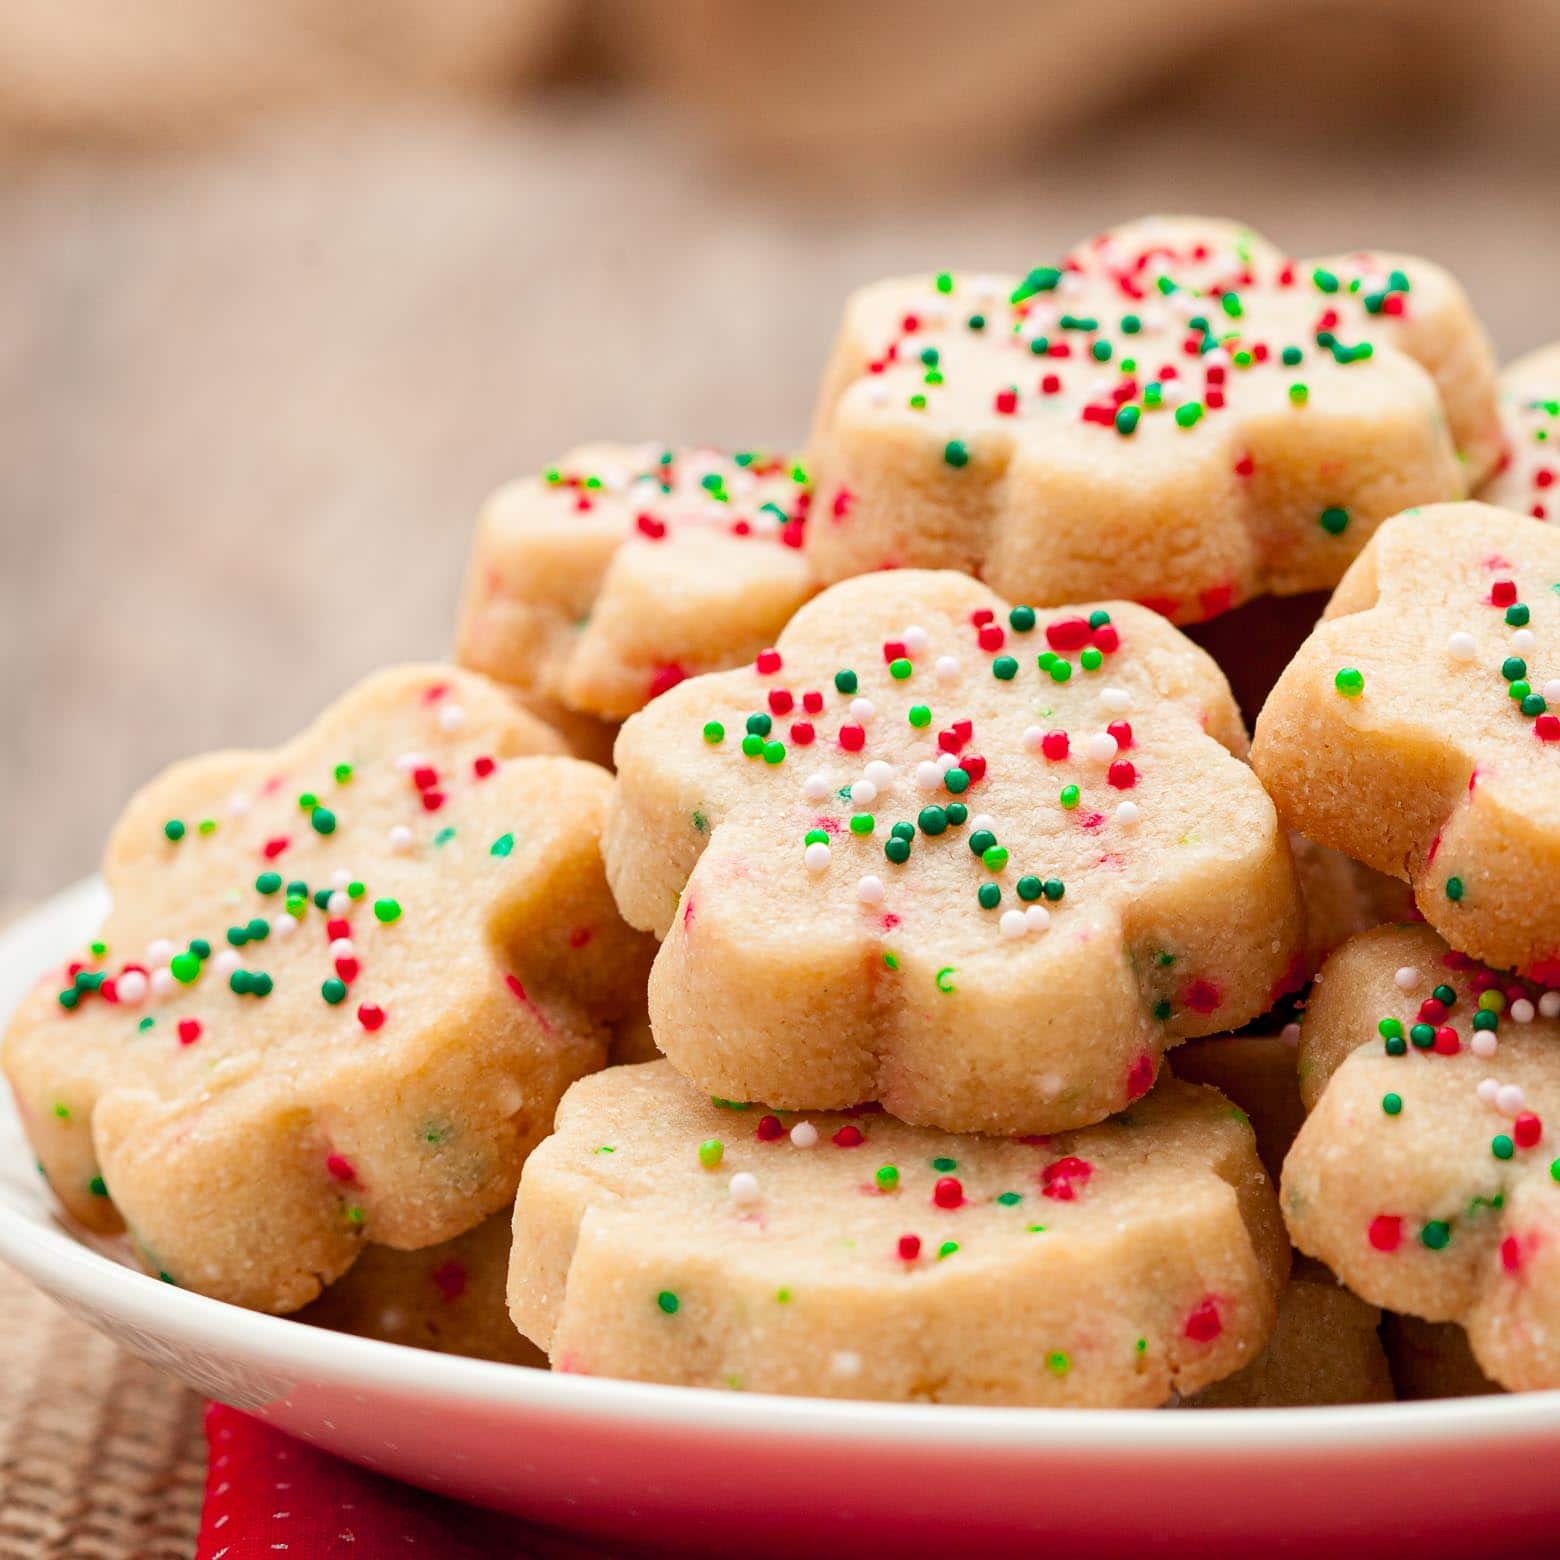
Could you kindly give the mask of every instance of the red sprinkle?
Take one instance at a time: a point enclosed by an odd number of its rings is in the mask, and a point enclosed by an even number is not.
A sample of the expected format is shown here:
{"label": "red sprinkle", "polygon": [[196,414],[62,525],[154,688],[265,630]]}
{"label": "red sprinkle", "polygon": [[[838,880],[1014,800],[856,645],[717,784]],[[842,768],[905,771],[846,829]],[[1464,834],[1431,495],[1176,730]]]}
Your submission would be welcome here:
{"label": "red sprinkle", "polygon": [[177,1027],[178,1037],[181,1044],[188,1045],[195,1043],[202,1035],[202,1026],[199,1020],[192,1018],[180,1019]]}
{"label": "red sprinkle", "polygon": [[1399,1216],[1382,1214],[1374,1217],[1371,1221],[1367,1232],[1370,1245],[1377,1251],[1392,1252],[1399,1248],[1401,1237],[1402,1220]]}
{"label": "red sprinkle", "polygon": [[1057,619],[1046,626],[1046,637],[1051,648],[1058,651],[1079,650],[1089,643],[1091,630],[1087,619],[1079,617]]}
{"label": "red sprinkle", "polygon": [[847,723],[840,728],[838,741],[841,747],[847,751],[854,752],[861,751],[865,743],[865,732],[862,726]]}
{"label": "red sprinkle", "polygon": [[1219,1337],[1223,1329],[1216,1301],[1211,1297],[1207,1297],[1188,1314],[1184,1327],[1184,1333],[1189,1340],[1199,1343],[1210,1343]]}
{"label": "red sprinkle", "polygon": [[1044,734],[1041,745],[1044,756],[1052,761],[1059,761],[1067,758],[1069,750],[1069,737],[1065,731],[1052,731]]}
{"label": "red sprinkle", "polygon": [[1126,790],[1133,788],[1137,781],[1137,772],[1133,763],[1129,760],[1118,760],[1111,763],[1107,772],[1108,783],[1114,788]]}
{"label": "red sprinkle", "polygon": [[1133,733],[1130,723],[1125,721],[1114,721],[1107,726],[1107,732],[1117,743],[1119,750],[1124,751],[1132,747]]}
{"label": "red sprinkle", "polygon": [[386,1014],[382,1008],[376,1004],[370,1003],[365,1003],[360,1005],[357,1011],[357,1016],[362,1027],[369,1032],[377,1031],[385,1023]]}
{"label": "red sprinkle", "polygon": [[1048,1164],[1041,1171],[1042,1194],[1058,1201],[1075,1201],[1079,1190],[1085,1186],[1093,1173],[1093,1164],[1076,1156],[1069,1155]]}
{"label": "red sprinkle", "polygon": [[1517,1147],[1525,1149],[1533,1147],[1541,1140],[1543,1131],[1541,1118],[1533,1112],[1524,1111],[1518,1114],[1513,1123],[1513,1139]]}
{"label": "red sprinkle", "polygon": [[919,1257],[921,1246],[920,1236],[913,1234],[907,1234],[900,1237],[898,1243],[898,1254],[901,1259],[908,1262],[915,1261]]}
{"label": "red sprinkle", "polygon": [[464,1265],[456,1260],[449,1260],[433,1271],[431,1275],[432,1281],[439,1289],[445,1302],[451,1302],[460,1298],[465,1292],[467,1285],[467,1271]]}
{"label": "red sprinkle", "polygon": [[946,1176],[939,1178],[935,1184],[933,1197],[934,1205],[944,1209],[953,1209],[959,1207],[964,1201],[962,1184],[956,1177]]}
{"label": "red sprinkle", "polygon": [[755,661],[756,670],[762,675],[771,675],[779,671],[782,665],[782,659],[779,652],[773,648],[769,648],[760,652]]}
{"label": "red sprinkle", "polygon": [[351,1162],[341,1155],[332,1153],[326,1157],[325,1163],[328,1172],[335,1179],[342,1182],[351,1182],[356,1180],[356,1172]]}
{"label": "red sprinkle", "polygon": [[757,1126],[755,1135],[758,1140],[764,1142],[775,1141],[784,1135],[784,1128],[778,1117],[771,1114],[762,1117]]}
{"label": "red sprinkle", "polygon": [[865,1141],[865,1137],[859,1128],[852,1124],[845,1124],[833,1136],[832,1141],[838,1148],[851,1148],[859,1146]]}

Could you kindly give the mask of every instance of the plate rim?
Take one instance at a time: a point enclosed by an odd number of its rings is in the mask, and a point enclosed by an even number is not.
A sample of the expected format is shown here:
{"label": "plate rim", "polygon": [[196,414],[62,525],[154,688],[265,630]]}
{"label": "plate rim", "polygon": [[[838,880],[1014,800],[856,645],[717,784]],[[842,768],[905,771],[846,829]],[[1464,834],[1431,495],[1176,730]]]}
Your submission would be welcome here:
{"label": "plate rim", "polygon": [[[1386,1436],[1397,1449],[1478,1438],[1486,1444],[1560,1433],[1560,1390],[1453,1399],[1312,1407],[1202,1409],[1189,1411],[900,1403],[734,1392],[548,1371],[455,1356],[320,1329],[283,1317],[254,1312],[154,1279],[93,1250],[70,1233],[56,1204],[53,1223],[43,1223],[0,1195],[0,1257],[41,1289],[164,1340],[242,1357],[285,1376],[332,1380],[351,1390],[395,1390],[444,1403],[484,1409],[514,1409],[562,1420],[609,1418],[621,1426],[798,1442],[822,1439],[903,1449],[958,1443],[963,1451],[1018,1452],[1043,1448],[1180,1460],[1215,1453],[1236,1458],[1380,1448]],[[101,879],[92,875],[40,903],[0,931],[0,1026],[47,965],[92,931],[108,897]],[[0,1155],[8,1162],[25,1138],[7,1088],[0,1123]]]}

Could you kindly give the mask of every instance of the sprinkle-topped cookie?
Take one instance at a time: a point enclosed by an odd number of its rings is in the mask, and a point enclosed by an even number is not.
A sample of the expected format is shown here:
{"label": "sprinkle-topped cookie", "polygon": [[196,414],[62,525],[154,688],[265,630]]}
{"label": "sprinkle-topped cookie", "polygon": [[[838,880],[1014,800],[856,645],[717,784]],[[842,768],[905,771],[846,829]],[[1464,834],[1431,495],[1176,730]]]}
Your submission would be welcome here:
{"label": "sprinkle-topped cookie", "polygon": [[452,1238],[504,1204],[566,1085],[605,1062],[612,1024],[640,1002],[648,950],[617,918],[603,875],[598,839],[611,779],[595,766],[546,755],[559,741],[486,680],[452,668],[414,665],[379,673],[343,697],[296,739],[275,751],[221,753],[174,766],[132,800],[114,831],[103,867],[115,904],[99,935],[27,998],[4,1037],[4,1068],[43,1172],[72,1215],[97,1230],[126,1225],[149,1268],[172,1282],[258,1309],[293,1310],[347,1269],[367,1241],[413,1248]]}
{"label": "sprinkle-topped cookie", "polygon": [[579,712],[620,720],[687,676],[742,663],[771,640],[814,587],[801,548],[812,493],[804,467],[784,456],[594,444],[575,450],[546,472],[504,487],[490,499],[479,520],[458,632],[458,657],[463,664]]}
{"label": "sprinkle-topped cookie", "polygon": [[1419,910],[1456,948],[1547,980],[1560,979],[1560,529],[1479,504],[1438,506],[1392,519],[1384,525],[1337,589],[1326,616],[1279,681],[1257,724],[1252,761],[1287,822],[1312,838],[1411,883]]}
{"label": "sprinkle-topped cookie", "polygon": [[1293,261],[1247,228],[1202,218],[1154,217],[1103,233],[1058,262],[1015,277],[953,272],[871,285],[852,297],[822,390],[809,454],[819,496],[807,550],[824,582],[883,566],[952,567],[978,574],[1005,594],[1040,605],[1110,594],[1139,600],[1184,623],[1211,617],[1254,596],[1331,588],[1381,519],[1410,504],[1462,497],[1494,468],[1502,448],[1490,349],[1455,280],[1423,259],[1364,252],[1322,261]]}
{"label": "sprinkle-topped cookie", "polygon": [[1149,1089],[1163,1051],[1185,1037],[1238,1026],[1265,1010],[1296,971],[1301,919],[1288,845],[1265,794],[1241,759],[1246,738],[1225,681],[1207,657],[1154,613],[1122,602],[1042,611],[1008,603],[962,574],[903,572],[852,579],[815,598],[750,666],[682,684],[627,723],[618,741],[619,783],[607,836],[608,872],[625,917],[665,939],[651,978],[650,1010],[657,1041],[676,1067],[710,1094],[829,1109],[875,1099],[905,1120],[952,1130],[1044,1132],[1098,1121]]}
{"label": "sprinkle-topped cookie", "polygon": [[702,1098],[663,1062],[608,1070],[573,1087],[560,1106],[556,1132],[527,1163],[516,1205],[509,1306],[519,1328],[549,1350],[554,1369],[729,1389],[908,1401],[1150,1407],[1227,1375],[1255,1357],[1269,1335],[1290,1253],[1245,1120],[1218,1093],[1168,1080],[1115,1120],[1057,1138],[1013,1141],[929,1132],[876,1112],[796,1115]]}
{"label": "sprinkle-topped cookie", "polygon": [[1462,1322],[1482,1369],[1513,1391],[1560,1385],[1560,992],[1486,968],[1453,951],[1428,927],[1389,927],[1350,941],[1324,968],[1301,1028],[1301,1086],[1310,1114],[1284,1166],[1282,1201],[1295,1244],[1328,1264],[1355,1292],[1381,1305],[1436,1321]]}
{"label": "sprinkle-topped cookie", "polygon": [[1560,519],[1560,379],[1560,342],[1529,354],[1502,371],[1499,383],[1501,413],[1506,436],[1506,450],[1499,470],[1479,491],[1480,500],[1542,520]]}

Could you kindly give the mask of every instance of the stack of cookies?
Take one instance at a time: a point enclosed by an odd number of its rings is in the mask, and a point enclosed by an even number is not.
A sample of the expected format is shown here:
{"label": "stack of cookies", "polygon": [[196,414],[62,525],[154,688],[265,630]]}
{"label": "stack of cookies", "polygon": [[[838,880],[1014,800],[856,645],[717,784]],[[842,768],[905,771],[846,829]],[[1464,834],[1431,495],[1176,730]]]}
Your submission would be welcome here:
{"label": "stack of cookies", "polygon": [[480,518],[452,666],[402,666],[370,678],[277,752],[220,754],[175,767],[133,799],[106,853],[114,909],[99,938],[35,991],[6,1034],[4,1066],[45,1176],[78,1221],[127,1234],[150,1271],[220,1299],[410,1343],[637,1380],[840,1397],[1090,1407],[1359,1401],[1560,1384],[1560,531],[1545,527],[1560,427],[1560,353],[1535,354],[1497,383],[1487,342],[1455,280],[1424,260],[1366,252],[1299,262],[1235,224],[1157,217],[1097,236],[1055,264],[1008,276],[949,273],[871,285],[850,300],[803,454],[589,445],[495,495]]}

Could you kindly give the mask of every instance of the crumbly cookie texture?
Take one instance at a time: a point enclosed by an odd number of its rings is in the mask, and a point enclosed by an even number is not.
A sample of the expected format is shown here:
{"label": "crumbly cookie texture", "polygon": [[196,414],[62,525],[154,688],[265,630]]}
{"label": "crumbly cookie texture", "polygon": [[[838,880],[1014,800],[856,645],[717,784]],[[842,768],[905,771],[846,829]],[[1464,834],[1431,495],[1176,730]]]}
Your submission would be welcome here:
{"label": "crumbly cookie texture", "polygon": [[1560,993],[1480,966],[1422,927],[1384,927],[1357,937],[1328,962],[1313,991],[1302,1027],[1299,1079],[1310,1114],[1284,1164],[1281,1201],[1296,1246],[1324,1262],[1362,1297],[1393,1310],[1466,1326],[1477,1361],[1490,1376],[1513,1390],[1560,1386],[1560,1159],[1556,1159],[1555,1123],[1560,1120]]}
{"label": "crumbly cookie texture", "polygon": [[457,635],[457,658],[463,664],[584,714],[619,721],[687,676],[740,664],[769,642],[815,588],[801,546],[812,491],[802,466],[782,456],[601,444],[577,448],[544,473],[503,487],[489,500],[479,519]]}
{"label": "crumbly cookie texture", "polygon": [[709,1101],[661,1062],[608,1070],[573,1087],[560,1107],[557,1130],[528,1161],[517,1200],[509,1298],[516,1325],[548,1350],[555,1369],[683,1384],[836,1397],[1002,1404],[1154,1406],[1229,1374],[1256,1356],[1270,1335],[1290,1253],[1245,1120],[1214,1092],[1167,1080],[1115,1120],[1044,1141],[942,1135],[875,1112],[797,1115]]}
{"label": "crumbly cookie texture", "polygon": [[1542,520],[1551,520],[1560,514],[1560,494],[1554,487],[1560,476],[1560,342],[1538,350],[1509,365],[1500,375],[1498,394],[1507,449],[1498,470],[1478,491],[1480,500]]}
{"label": "crumbly cookie texture", "polygon": [[1500,966],[1560,981],[1560,530],[1483,504],[1441,505],[1384,524],[1336,590],[1324,620],[1284,673],[1258,720],[1251,761],[1287,822],[1316,841],[1411,882],[1419,911],[1454,946]]}
{"label": "crumbly cookie texture", "polygon": [[298,1321],[384,1341],[445,1353],[546,1369],[546,1355],[514,1329],[507,1312],[506,1291],[511,1235],[511,1212],[506,1207],[451,1241],[414,1251],[398,1251],[382,1246],[369,1246],[347,1272],[294,1317]]}
{"label": "crumbly cookie texture", "polygon": [[1432,1323],[1413,1316],[1385,1313],[1381,1336],[1399,1399],[1413,1400],[1484,1395],[1505,1390],[1485,1375],[1474,1358],[1464,1330],[1453,1323]]}
{"label": "crumbly cookie texture", "polygon": [[1266,1010],[1299,969],[1300,913],[1287,839],[1242,755],[1245,733],[1218,668],[1158,615],[1122,602],[1044,612],[1009,604],[964,575],[910,571],[852,579],[815,598],[751,666],[679,685],[625,724],[617,746],[619,778],[605,843],[609,876],[626,919],[664,938],[650,981],[650,1013],[659,1047],[703,1092],[797,1108],[838,1108],[876,1100],[903,1120],[950,1130],[1046,1132],[1100,1121],[1152,1086],[1162,1051],[1186,1037],[1238,1026]]}
{"label": "crumbly cookie texture", "polygon": [[640,1002],[650,946],[620,921],[605,882],[598,841],[612,780],[597,767],[549,754],[560,741],[493,683],[451,667],[405,666],[376,674],[343,697],[295,740],[271,752],[223,752],[174,766],[131,800],[109,843],[103,868],[115,904],[97,940],[29,995],[4,1036],[3,1065],[44,1174],[71,1213],[95,1230],[127,1225],[148,1267],[173,1282],[258,1310],[292,1311],[345,1271],[368,1242],[413,1249],[454,1237],[509,1201],[527,1151],[549,1129],[555,1104],[572,1080],[605,1064],[612,1024]]}
{"label": "crumbly cookie texture", "polygon": [[1395,1389],[1379,1332],[1382,1312],[1345,1289],[1323,1265],[1299,1257],[1279,1301],[1276,1327],[1269,1343],[1257,1359],[1234,1374],[1204,1389],[1185,1405],[1198,1408],[1289,1407],[1392,1401]]}
{"label": "crumbly cookie texture", "polygon": [[1211,617],[1255,596],[1330,589],[1380,521],[1411,504],[1461,498],[1494,469],[1503,448],[1490,347],[1459,286],[1446,272],[1419,258],[1364,252],[1318,261],[1294,261],[1239,224],[1194,217],[1154,217],[1100,234],[1059,262],[1019,277],[952,273],[872,284],[850,299],[817,407],[809,458],[819,497],[806,548],[823,582],[886,566],[951,567],[978,574],[1011,598],[1047,605],[1107,594],[1141,600],[1183,623]]}

